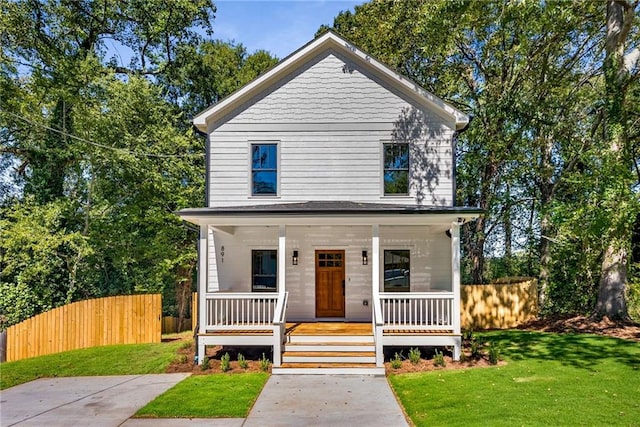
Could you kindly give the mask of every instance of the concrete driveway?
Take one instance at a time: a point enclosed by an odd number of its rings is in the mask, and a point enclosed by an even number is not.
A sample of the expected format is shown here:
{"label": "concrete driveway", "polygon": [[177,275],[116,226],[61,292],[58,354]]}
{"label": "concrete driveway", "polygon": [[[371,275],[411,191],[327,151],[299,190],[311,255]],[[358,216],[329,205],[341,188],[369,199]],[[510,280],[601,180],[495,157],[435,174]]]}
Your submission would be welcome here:
{"label": "concrete driveway", "polygon": [[0,425],[7,427],[16,425],[23,426],[44,426],[48,427],[67,426],[82,426],[111,427],[121,425],[141,407],[189,375],[183,373],[173,374],[117,376],[53,378],[37,380],[7,389],[0,392]]}

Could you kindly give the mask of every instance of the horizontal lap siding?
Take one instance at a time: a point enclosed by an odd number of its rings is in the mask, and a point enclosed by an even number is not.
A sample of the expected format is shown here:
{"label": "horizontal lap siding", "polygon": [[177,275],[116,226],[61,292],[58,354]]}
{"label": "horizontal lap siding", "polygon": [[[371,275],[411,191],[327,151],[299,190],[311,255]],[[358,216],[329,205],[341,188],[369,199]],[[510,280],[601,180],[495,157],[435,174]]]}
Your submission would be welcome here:
{"label": "horizontal lap siding", "polygon": [[411,190],[411,197],[403,199],[400,203],[451,205],[453,189],[452,180],[451,126],[435,113],[418,109],[390,87],[354,64],[349,64],[353,72],[344,72],[345,59],[331,52],[317,58],[298,71],[240,109],[225,123],[217,127],[210,136],[210,206],[265,204],[275,202],[270,198],[250,198],[250,143],[261,141],[279,142],[280,203],[314,200],[346,200],[364,202],[399,203],[398,199],[382,198],[382,141],[411,142],[419,158],[412,163],[412,174],[415,178]]}

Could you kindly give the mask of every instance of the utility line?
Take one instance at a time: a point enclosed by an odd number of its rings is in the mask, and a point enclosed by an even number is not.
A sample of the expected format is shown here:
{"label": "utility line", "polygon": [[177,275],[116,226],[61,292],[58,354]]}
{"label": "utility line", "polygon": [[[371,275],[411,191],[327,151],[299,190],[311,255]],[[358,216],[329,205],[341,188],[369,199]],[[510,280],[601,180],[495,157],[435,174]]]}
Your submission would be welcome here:
{"label": "utility line", "polygon": [[139,156],[161,158],[177,158],[198,157],[202,157],[204,154],[186,154],[180,155],[144,153],[145,152],[136,152],[123,148],[109,146],[94,142],[86,139],[46,125],[41,123],[38,123],[24,117],[8,111],[0,109],[1,112],[10,115],[34,126],[37,126],[56,133],[103,149],[118,151],[129,154],[133,156]]}

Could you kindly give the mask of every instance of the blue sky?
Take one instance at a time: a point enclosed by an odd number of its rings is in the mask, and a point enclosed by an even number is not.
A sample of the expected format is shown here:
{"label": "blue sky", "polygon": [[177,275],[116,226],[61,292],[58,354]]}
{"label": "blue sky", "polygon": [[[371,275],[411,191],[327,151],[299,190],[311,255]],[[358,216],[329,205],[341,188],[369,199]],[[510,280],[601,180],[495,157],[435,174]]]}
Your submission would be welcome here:
{"label": "blue sky", "polygon": [[262,48],[281,59],[313,39],[315,33],[322,24],[333,25],[333,19],[340,11],[349,10],[353,11],[355,5],[362,4],[365,0],[352,1],[342,0],[307,1],[303,0],[275,1],[214,0],[217,10],[216,17],[213,24],[214,33],[213,38],[242,43],[250,54]]}

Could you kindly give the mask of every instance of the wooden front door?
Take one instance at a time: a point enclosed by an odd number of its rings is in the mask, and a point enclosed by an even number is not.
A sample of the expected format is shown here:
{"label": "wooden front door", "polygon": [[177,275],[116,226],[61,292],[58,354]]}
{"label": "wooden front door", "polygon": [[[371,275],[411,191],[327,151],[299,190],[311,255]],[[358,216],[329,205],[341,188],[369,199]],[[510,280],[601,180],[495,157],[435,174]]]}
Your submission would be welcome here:
{"label": "wooden front door", "polygon": [[345,250],[317,250],[315,254],[316,264],[316,317],[345,317]]}

